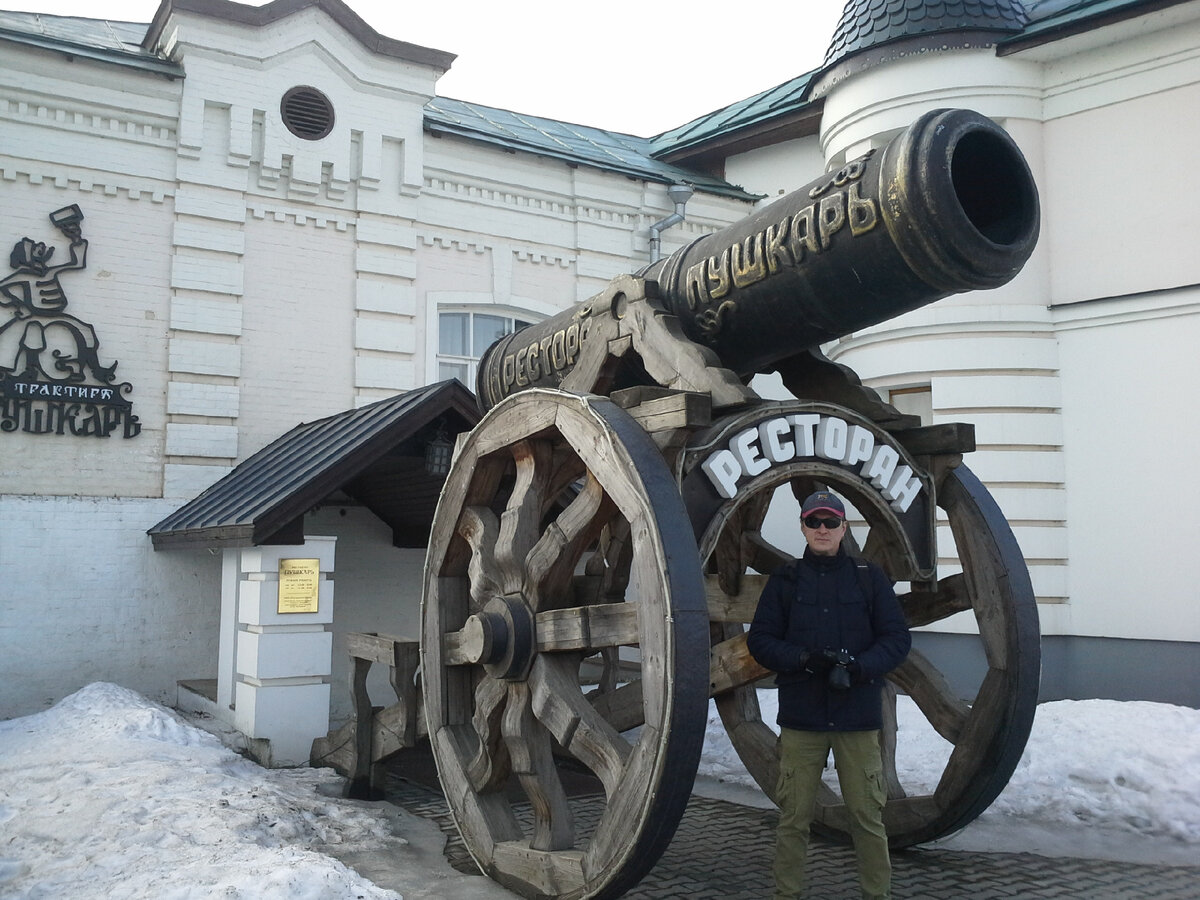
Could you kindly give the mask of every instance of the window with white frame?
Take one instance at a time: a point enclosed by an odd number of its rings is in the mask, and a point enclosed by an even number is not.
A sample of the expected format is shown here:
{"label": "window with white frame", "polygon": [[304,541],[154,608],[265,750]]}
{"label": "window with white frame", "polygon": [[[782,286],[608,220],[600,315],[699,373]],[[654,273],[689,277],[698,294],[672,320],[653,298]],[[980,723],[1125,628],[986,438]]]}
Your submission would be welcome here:
{"label": "window with white frame", "polygon": [[507,315],[464,310],[439,312],[438,357],[438,380],[457,378],[470,388],[474,386],[478,361],[486,349],[498,339],[531,323],[527,320]]}

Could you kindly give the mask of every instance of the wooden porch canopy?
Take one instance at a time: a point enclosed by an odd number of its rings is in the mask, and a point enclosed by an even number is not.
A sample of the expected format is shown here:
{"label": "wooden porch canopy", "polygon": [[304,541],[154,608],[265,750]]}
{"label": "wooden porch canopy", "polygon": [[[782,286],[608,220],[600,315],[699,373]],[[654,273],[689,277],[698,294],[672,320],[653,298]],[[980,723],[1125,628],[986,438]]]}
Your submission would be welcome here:
{"label": "wooden porch canopy", "polygon": [[236,466],[230,473],[147,531],[156,549],[205,548],[304,543],[304,514],[325,502],[358,502],[391,527],[396,547],[425,547],[444,475],[431,475],[425,468],[425,449],[441,429],[449,440],[474,426],[480,418],[473,394],[457,380],[448,380],[296,427]]}

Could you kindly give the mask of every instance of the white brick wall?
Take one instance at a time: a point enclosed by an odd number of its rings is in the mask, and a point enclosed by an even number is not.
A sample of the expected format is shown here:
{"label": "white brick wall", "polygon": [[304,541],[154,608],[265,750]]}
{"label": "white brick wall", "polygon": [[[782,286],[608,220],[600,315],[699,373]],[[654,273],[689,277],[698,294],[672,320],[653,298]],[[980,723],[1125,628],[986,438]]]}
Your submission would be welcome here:
{"label": "white brick wall", "polygon": [[240,375],[241,365],[241,347],[231,343],[219,343],[210,341],[176,338],[171,340],[169,351],[169,368],[171,372],[234,376]]}
{"label": "white brick wall", "polygon": [[239,390],[236,386],[174,381],[168,385],[168,412],[182,415],[205,416],[215,416],[233,418],[238,417]]}
{"label": "white brick wall", "polygon": [[175,509],[177,501],[86,498],[23,497],[0,494],[0,569],[5,575],[0,595],[0,716],[18,716],[35,712],[97,679],[116,682],[164,702],[174,702],[176,679],[211,677],[215,671],[219,610],[219,559],[201,551],[153,552],[146,530]]}
{"label": "white brick wall", "polygon": [[197,424],[168,423],[167,428],[167,436],[166,451],[168,455],[179,456],[213,457],[231,459],[237,457],[238,441],[238,431],[237,426]]}

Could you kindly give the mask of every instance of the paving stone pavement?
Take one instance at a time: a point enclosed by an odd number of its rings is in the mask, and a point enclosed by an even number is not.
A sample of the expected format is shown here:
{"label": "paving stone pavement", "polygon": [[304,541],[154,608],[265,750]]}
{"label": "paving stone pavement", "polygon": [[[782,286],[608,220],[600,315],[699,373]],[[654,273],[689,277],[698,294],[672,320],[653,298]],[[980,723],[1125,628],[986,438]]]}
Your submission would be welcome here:
{"label": "paving stone pavement", "polygon": [[[1088,900],[1200,900],[1200,873],[1194,868],[1038,856],[1030,853],[983,853],[916,848],[893,854],[893,898],[919,900],[1013,900],[1084,898]],[[771,864],[777,812],[717,799],[693,796],[671,843],[652,871],[625,897],[631,900],[657,900],[686,897],[692,900],[762,900],[771,896]],[[401,776],[391,769],[385,788],[385,797],[410,812],[434,820],[448,837],[445,856],[459,872],[474,874],[478,872],[455,827],[441,791]],[[810,897],[822,900],[855,900],[859,897],[852,849],[814,837],[810,850]],[[602,801],[594,796],[575,796],[569,801],[581,832],[586,833],[601,811]]]}

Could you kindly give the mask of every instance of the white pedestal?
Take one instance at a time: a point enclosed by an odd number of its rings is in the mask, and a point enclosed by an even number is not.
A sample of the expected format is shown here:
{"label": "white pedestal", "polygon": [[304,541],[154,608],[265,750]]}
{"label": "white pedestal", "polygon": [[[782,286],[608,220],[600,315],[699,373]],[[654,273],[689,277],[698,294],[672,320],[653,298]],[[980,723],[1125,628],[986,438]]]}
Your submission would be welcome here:
{"label": "white pedestal", "polygon": [[[310,537],[303,545],[263,546],[227,552],[236,556],[236,579],[228,578],[224,587],[236,595],[223,603],[222,642],[222,670],[230,672],[227,687],[219,677],[219,704],[227,695],[232,702],[230,723],[249,738],[261,763],[272,766],[307,765],[313,740],[328,733],[332,658],[332,631],[334,592],[333,580],[335,537]],[[280,559],[315,559],[319,560],[318,602],[316,612],[278,612]],[[226,572],[235,567],[228,558]]]}

